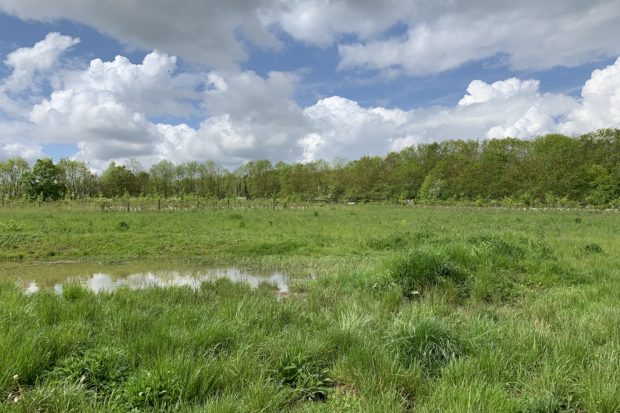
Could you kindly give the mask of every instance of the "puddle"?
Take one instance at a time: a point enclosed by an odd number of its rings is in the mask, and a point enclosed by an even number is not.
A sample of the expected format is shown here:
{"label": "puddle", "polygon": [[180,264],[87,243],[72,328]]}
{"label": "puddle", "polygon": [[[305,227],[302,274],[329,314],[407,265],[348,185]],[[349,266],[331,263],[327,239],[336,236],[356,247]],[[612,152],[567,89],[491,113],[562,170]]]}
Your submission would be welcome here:
{"label": "puddle", "polygon": [[[52,289],[57,293],[61,294],[63,285],[68,283],[79,284],[94,292],[111,292],[120,288],[141,289],[154,287],[187,286],[194,289],[198,289],[202,283],[219,279],[227,279],[233,282],[248,283],[252,288],[256,288],[264,282],[275,286],[280,294],[288,294],[291,280],[287,274],[280,272],[263,272],[244,270],[235,267],[225,268],[185,269],[166,269],[153,271],[149,270],[138,270],[133,267],[112,266],[88,269],[73,268],[69,265],[57,268],[57,272],[52,274],[49,268],[40,268],[40,273],[24,268],[22,272],[17,268],[13,268],[13,277],[24,290],[25,294],[33,294],[44,289]],[[295,279],[307,279],[308,277],[297,277]]]}

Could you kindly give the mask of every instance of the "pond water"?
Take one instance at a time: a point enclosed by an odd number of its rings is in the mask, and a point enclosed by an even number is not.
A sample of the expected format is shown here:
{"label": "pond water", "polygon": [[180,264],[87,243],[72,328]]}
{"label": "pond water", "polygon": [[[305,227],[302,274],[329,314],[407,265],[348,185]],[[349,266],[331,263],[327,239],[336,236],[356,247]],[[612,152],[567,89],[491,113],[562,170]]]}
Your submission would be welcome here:
{"label": "pond water", "polygon": [[153,287],[186,286],[196,289],[204,282],[225,278],[233,282],[240,282],[249,284],[252,288],[256,288],[263,282],[274,286],[280,294],[288,294],[291,281],[289,275],[279,271],[250,270],[233,267],[218,268],[146,269],[139,266],[86,266],[78,264],[60,264],[62,265],[41,266],[4,269],[0,268],[0,275],[14,279],[24,290],[28,294],[33,294],[43,289],[53,289],[58,293],[62,293],[62,286],[68,283],[81,285],[94,292],[111,292],[119,288],[140,289]]}

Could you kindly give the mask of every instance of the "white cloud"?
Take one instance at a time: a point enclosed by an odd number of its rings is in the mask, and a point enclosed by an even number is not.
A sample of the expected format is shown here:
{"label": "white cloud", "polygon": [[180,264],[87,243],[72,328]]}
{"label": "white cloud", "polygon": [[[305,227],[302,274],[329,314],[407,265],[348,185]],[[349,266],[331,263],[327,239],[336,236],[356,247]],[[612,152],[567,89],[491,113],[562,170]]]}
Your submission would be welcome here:
{"label": "white cloud", "polygon": [[32,103],[40,98],[40,84],[44,82],[57,66],[61,55],[81,40],[56,33],[49,33],[44,39],[38,42],[34,46],[20,48],[8,54],[3,63],[11,70],[11,74],[0,82],[0,114],[3,112],[12,117],[21,118]]}
{"label": "white cloud", "polygon": [[41,146],[37,145],[28,145],[20,143],[8,143],[4,144],[0,144],[0,160],[4,159],[8,159],[20,157],[25,159],[29,161],[33,161],[37,159],[40,159],[45,157]]}
{"label": "white cloud", "polygon": [[[89,161],[100,170],[111,160],[122,161],[136,157],[147,165],[162,159],[180,162],[211,159],[232,167],[252,159],[263,159],[306,162],[343,156],[352,159],[365,155],[379,155],[413,144],[459,138],[494,138],[508,135],[523,138],[550,132],[580,133],[603,127],[620,127],[620,59],[608,67],[595,71],[584,85],[580,99],[558,93],[542,93],[538,81],[512,78],[492,83],[475,80],[470,83],[462,99],[454,107],[436,106],[407,111],[396,108],[364,107],[352,100],[337,96],[324,98],[303,109],[293,100],[300,77],[291,73],[272,72],[264,77],[250,71],[222,70],[205,73],[177,73],[176,58],[160,52],[152,52],[141,63],[135,64],[120,56],[108,63],[95,58],[84,70],[54,70],[53,91],[18,116],[0,116],[0,157],[15,154],[31,157],[42,156],[42,143],[72,143],[78,146],[77,158]],[[189,114],[198,121],[190,126],[182,118]],[[160,115],[181,120],[165,123]]]}
{"label": "white cloud", "polygon": [[407,18],[407,29],[404,35],[340,45],[339,50],[341,58],[340,68],[346,69],[359,67],[380,70],[392,68],[401,68],[409,74],[418,75],[432,74],[459,67],[467,62],[504,54],[507,64],[514,69],[544,69],[559,65],[575,66],[603,57],[610,57],[620,55],[620,27],[617,23],[620,19],[620,8],[615,0],[544,2],[530,0],[509,3],[489,1],[461,2],[430,2],[427,8]]}
{"label": "white cloud", "polygon": [[304,114],[310,120],[312,137],[309,141],[307,135],[302,141],[304,159],[315,159],[324,158],[331,159],[337,156],[345,156],[355,158],[367,154],[377,154],[385,152],[388,139],[406,133],[407,125],[411,118],[409,113],[396,109],[372,108],[362,108],[357,102],[340,97],[335,96],[319,100],[316,104],[305,109]]}
{"label": "white cloud", "polygon": [[303,151],[301,159],[301,163],[306,163],[318,160],[317,155],[324,151],[326,144],[325,140],[319,134],[315,133],[310,133],[299,140],[298,145]]}
{"label": "white cloud", "polygon": [[87,24],[128,44],[150,50],[155,49],[220,68],[230,69],[247,58],[245,42],[268,48],[281,47],[283,42],[278,38],[284,33],[299,41],[322,46],[339,44],[342,68],[401,69],[410,74],[432,74],[458,67],[469,61],[504,55],[508,64],[515,69],[546,68],[558,65],[574,66],[603,57],[612,57],[620,54],[620,9],[616,0],[558,0],[550,1],[528,0],[501,2],[492,0],[423,2],[392,0],[198,0],[128,0],[0,0],[0,10],[24,18],[46,21],[65,18]]}
{"label": "white cloud", "polygon": [[620,58],[618,58],[614,64],[600,70],[595,70],[592,74],[591,78],[586,82],[582,90],[582,103],[578,109],[568,115],[568,119],[566,123],[562,125],[561,131],[567,133],[581,133],[589,130],[601,128],[620,127]]}
{"label": "white cloud", "polygon": [[151,152],[156,133],[156,129],[144,114],[135,111],[109,93],[100,93],[90,90],[79,90],[68,89],[53,92],[49,100],[45,100],[32,109],[30,119],[37,127],[37,135],[40,139],[56,142],[78,142],[82,144],[81,151],[95,159],[107,159],[117,152],[129,154],[147,154]]}
{"label": "white cloud", "polygon": [[26,47],[18,49],[8,54],[4,62],[9,67],[12,69],[12,74],[2,82],[0,88],[10,92],[18,92],[33,87],[33,78],[37,73],[52,70],[56,64],[60,55],[73,46],[79,43],[79,39],[66,36],[56,33],[49,33],[44,40],[39,41],[32,47]]}
{"label": "white cloud", "polygon": [[7,54],[4,63],[11,71],[10,75],[0,81],[0,159],[22,157],[31,161],[44,156],[42,145],[33,138],[33,126],[26,120],[33,101],[40,98],[40,86],[53,72],[57,68],[61,54],[80,42],[79,39],[55,33],[49,33],[45,38],[31,47],[24,47]]}
{"label": "white cloud", "polygon": [[233,62],[243,60],[246,54],[239,39],[239,33],[258,46],[273,47],[278,45],[276,38],[264,27],[259,18],[259,9],[269,2],[262,0],[183,0],[179,1],[159,0],[135,0],[129,1],[105,0],[0,0],[0,10],[27,19],[35,19],[45,21],[66,18],[89,25],[128,44],[146,49],[155,49],[219,67],[230,67]]}
{"label": "white cloud", "polygon": [[328,1],[324,0],[300,0],[282,1],[274,1],[272,7],[262,9],[263,19],[267,24],[275,24],[296,39],[313,44],[328,45],[335,41],[341,34],[353,34],[363,39],[368,39],[383,32],[407,16],[411,15],[418,7],[412,2],[396,0],[353,0]]}
{"label": "white cloud", "polygon": [[126,58],[118,55],[112,62],[104,62],[99,59],[92,60],[87,70],[72,71],[63,74],[62,88],[80,93],[84,91],[107,96],[126,105],[136,111],[150,115],[163,115],[182,116],[194,112],[193,104],[202,97],[195,89],[205,82],[204,76],[188,74],[176,74],[177,64],[177,58],[155,51],[146,55],[141,64],[133,64]]}
{"label": "white cloud", "polygon": [[519,94],[530,94],[534,95],[538,92],[539,82],[535,80],[530,80],[522,81],[516,78],[509,79],[488,84],[480,80],[475,80],[470,83],[467,89],[467,94],[457,104],[464,106],[479,103],[483,103],[500,98],[505,100],[513,97]]}
{"label": "white cloud", "polygon": [[[59,77],[58,88],[50,96],[32,107],[28,120],[35,126],[34,136],[40,141],[78,144],[77,158],[96,162],[137,158],[151,163],[160,159],[170,159],[178,162],[196,159],[213,159],[231,166],[256,157],[276,159],[293,159],[298,151],[295,140],[306,131],[306,120],[301,109],[292,98],[298,78],[292,74],[273,72],[264,78],[252,72],[214,72],[202,74],[176,74],[176,58],[159,52],[153,52],[145,57],[141,64],[134,64],[122,56],[116,57],[113,62],[92,61],[87,69],[63,72]],[[175,116],[191,113],[195,116],[203,109],[203,120],[197,130],[185,124],[168,124],[155,122],[155,115]]]}
{"label": "white cloud", "polygon": [[[599,127],[619,125],[620,60],[616,64],[595,72],[584,86],[582,99],[577,99],[567,95],[540,92],[538,81],[512,78],[488,84],[479,80],[472,81],[462,99],[453,107],[429,107],[408,111],[378,107],[365,108],[352,100],[337,96],[322,99],[309,107],[301,108],[292,99],[298,78],[294,75],[274,71],[264,78],[252,72],[212,72],[206,75],[207,85],[203,103],[206,113],[199,127],[193,128],[185,124],[156,124],[136,108],[142,106],[141,100],[123,99],[127,93],[92,87],[85,90],[59,90],[32,110],[32,121],[57,139],[67,136],[79,137],[80,157],[84,159],[115,160],[137,157],[147,163],[167,159],[179,162],[212,159],[228,166],[234,166],[252,159],[268,159],[306,162],[343,156],[350,158],[385,153],[389,150],[399,150],[408,145],[457,138],[466,139],[493,138],[507,136],[526,138],[555,131],[586,132]],[[151,84],[140,77],[159,72],[141,70],[132,84]],[[153,59],[159,62],[170,59]]]}
{"label": "white cloud", "polygon": [[273,71],[265,79],[252,72],[221,73],[213,72],[208,75],[211,87],[205,93],[204,104],[208,114],[197,130],[186,126],[157,125],[164,136],[164,142],[158,147],[161,154],[167,157],[182,160],[213,159],[227,165],[237,165],[247,160],[265,158],[277,160],[282,159],[288,160],[295,159],[299,151],[296,144],[298,138],[305,133],[309,125],[301,109],[292,99],[297,79],[295,75]]}
{"label": "white cloud", "polygon": [[174,74],[176,67],[176,58],[156,51],[146,55],[141,64],[134,64],[124,57],[118,56],[111,63],[94,59],[86,70],[66,72],[62,74],[61,87],[31,109],[29,119],[37,128],[36,135],[40,140],[77,143],[80,150],[77,156],[84,159],[103,160],[115,158],[146,156],[152,155],[160,138],[159,129],[148,117],[154,115],[177,116],[195,112],[193,104],[202,97],[195,89],[200,83],[200,76]]}

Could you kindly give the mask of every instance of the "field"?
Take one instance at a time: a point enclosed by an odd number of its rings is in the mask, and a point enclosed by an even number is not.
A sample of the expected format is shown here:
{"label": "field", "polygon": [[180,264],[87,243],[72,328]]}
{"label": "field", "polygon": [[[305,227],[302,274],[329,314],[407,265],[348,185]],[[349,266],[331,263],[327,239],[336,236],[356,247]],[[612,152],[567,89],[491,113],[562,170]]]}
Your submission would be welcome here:
{"label": "field", "polygon": [[[299,209],[205,209],[139,212],[107,212],[45,205],[0,210],[0,412],[123,412],[127,411],[252,412],[620,412],[620,215],[614,212],[448,208],[418,208],[384,205],[323,206]],[[152,267],[236,266],[264,271],[284,271],[294,280],[287,295],[264,283],[255,289],[246,284],[220,280],[205,283],[198,289],[178,287],[94,293],[77,284],[67,284],[60,295],[48,288],[27,296],[15,280],[28,276],[53,277],[55,269],[73,265],[83,272],[101,265],[123,269],[146,262]]]}

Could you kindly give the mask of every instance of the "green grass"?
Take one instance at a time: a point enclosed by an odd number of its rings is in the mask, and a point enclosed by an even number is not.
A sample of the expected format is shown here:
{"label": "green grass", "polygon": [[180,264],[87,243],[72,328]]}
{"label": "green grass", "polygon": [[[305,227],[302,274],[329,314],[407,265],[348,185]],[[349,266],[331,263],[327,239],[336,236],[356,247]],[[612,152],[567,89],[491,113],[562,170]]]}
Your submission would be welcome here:
{"label": "green grass", "polygon": [[[298,210],[208,210],[138,213],[103,213],[43,207],[0,210],[0,350],[0,412],[116,412],[137,411],[238,412],[620,412],[620,253],[620,217],[613,213],[578,211],[521,211],[456,208],[414,208],[362,205]],[[316,274],[315,281],[300,277],[287,296],[278,295],[270,285],[255,288],[222,280],[206,283],[198,290],[181,287],[95,294],[75,285],[67,285],[61,296],[46,288],[28,297],[15,284],[16,277],[51,277],[73,266],[44,262],[85,261],[72,270],[88,272],[102,262],[129,273],[139,260],[167,268],[209,264],[235,265],[284,270],[294,275]]]}

